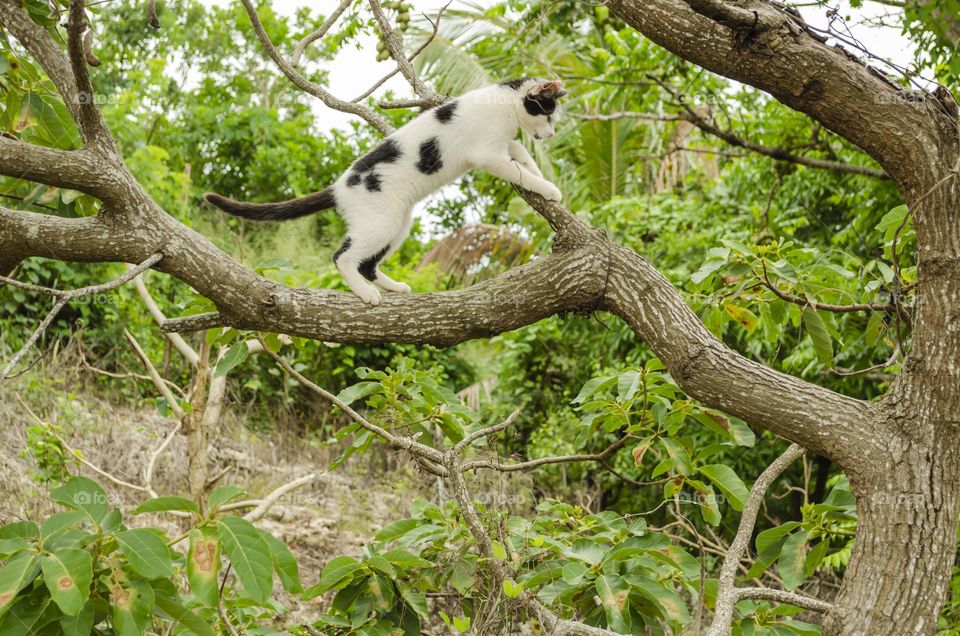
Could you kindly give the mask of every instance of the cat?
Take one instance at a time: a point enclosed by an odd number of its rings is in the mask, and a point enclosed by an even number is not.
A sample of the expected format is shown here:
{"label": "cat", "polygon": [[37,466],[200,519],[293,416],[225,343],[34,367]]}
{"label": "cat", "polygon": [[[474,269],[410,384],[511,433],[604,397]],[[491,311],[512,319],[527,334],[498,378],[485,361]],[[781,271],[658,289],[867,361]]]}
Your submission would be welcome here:
{"label": "cat", "polygon": [[348,234],[332,259],[352,292],[367,304],[378,305],[381,299],[378,287],[391,292],[410,293],[410,287],[387,276],[379,268],[380,262],[399,247],[411,230],[413,205],[473,168],[481,169],[553,201],[561,200],[561,191],[544,177],[525,147],[514,139],[520,127],[538,140],[553,137],[559,112],[557,100],[566,94],[561,81],[544,81],[525,77],[472,91],[422,114],[393,133],[359,159],[328,188],[302,197],[277,203],[245,203],[207,192],[206,201],[231,215],[258,221],[293,219],[334,207],[345,219]]}

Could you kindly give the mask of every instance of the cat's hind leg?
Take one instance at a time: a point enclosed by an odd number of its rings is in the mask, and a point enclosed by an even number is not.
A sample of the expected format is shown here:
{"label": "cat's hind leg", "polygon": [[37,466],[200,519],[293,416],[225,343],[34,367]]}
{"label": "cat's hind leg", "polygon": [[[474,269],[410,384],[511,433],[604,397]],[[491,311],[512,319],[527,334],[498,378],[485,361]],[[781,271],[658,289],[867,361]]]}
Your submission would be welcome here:
{"label": "cat's hind leg", "polygon": [[[375,272],[374,284],[387,291],[398,293],[410,293],[411,289],[409,285],[395,280],[385,274],[380,270],[378,262]],[[404,217],[403,223],[392,241],[384,257],[385,258],[397,250],[408,236],[413,223],[412,210],[408,210]]]}
{"label": "cat's hind leg", "polygon": [[348,235],[344,242],[334,255],[334,263],[352,292],[364,302],[373,305],[379,304],[381,299],[379,290],[372,282],[377,264],[385,255],[389,245],[385,246],[381,241],[379,250],[370,246],[371,241],[366,237],[357,237],[353,235]]}

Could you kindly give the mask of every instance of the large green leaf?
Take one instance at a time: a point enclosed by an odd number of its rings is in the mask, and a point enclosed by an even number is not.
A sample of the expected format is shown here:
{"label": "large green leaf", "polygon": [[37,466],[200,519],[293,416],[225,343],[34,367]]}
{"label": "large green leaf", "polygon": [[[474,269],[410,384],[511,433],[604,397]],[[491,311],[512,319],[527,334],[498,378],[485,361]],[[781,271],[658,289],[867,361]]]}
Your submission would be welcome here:
{"label": "large green leaf", "polygon": [[783,544],[778,562],[778,572],[787,590],[794,590],[807,578],[806,563],[807,541],[810,533],[802,531],[789,536]]}
{"label": "large green leaf", "polygon": [[228,557],[247,595],[259,602],[266,602],[272,592],[273,576],[273,559],[270,548],[260,531],[249,522],[239,517],[228,516],[218,520],[217,525],[224,552]]}
{"label": "large green leaf", "polygon": [[296,558],[286,544],[268,532],[261,531],[263,536],[270,548],[275,571],[280,579],[285,590],[293,595],[303,592],[302,584],[300,579],[299,568]]}
{"label": "large green leaf", "polygon": [[320,595],[331,589],[343,587],[352,581],[352,575],[364,566],[355,559],[348,556],[339,556],[332,559],[324,566],[319,582],[304,592],[304,598],[310,599]]}
{"label": "large green leaf", "polygon": [[74,615],[80,612],[89,597],[93,574],[91,554],[84,550],[68,548],[42,557],[40,563],[46,585],[54,601],[64,614]]}
{"label": "large green leaf", "polygon": [[21,552],[7,562],[0,570],[0,614],[13,603],[20,591],[36,578],[40,571],[40,555],[35,552]]}
{"label": "large green leaf", "polygon": [[713,483],[725,496],[733,509],[739,512],[743,510],[743,507],[749,494],[748,490],[742,481],[735,473],[732,469],[725,465],[719,464],[713,464],[700,467],[699,472],[709,478]]}
{"label": "large green leaf", "polygon": [[173,575],[173,568],[168,547],[161,534],[156,530],[145,528],[138,528],[118,533],[115,536],[120,546],[121,550],[133,569],[142,576],[148,579],[159,578],[167,578]]}
{"label": "large green leaf", "polygon": [[154,591],[146,581],[115,581],[113,591],[112,603],[113,611],[113,623],[117,636],[140,636],[146,632],[152,622],[155,599]]}
{"label": "large green leaf", "polygon": [[64,636],[90,636],[94,624],[95,614],[94,600],[92,599],[87,601],[83,608],[76,615],[70,616],[62,616],[59,622]]}
{"label": "large green leaf", "polygon": [[823,319],[818,312],[809,306],[803,307],[802,316],[804,326],[807,332],[811,337],[815,352],[825,366],[833,367],[833,347],[832,338]]}
{"label": "large green leaf", "polygon": [[189,609],[183,606],[180,601],[166,594],[161,594],[157,593],[155,596],[155,606],[164,614],[198,636],[217,636],[216,632],[211,628],[207,621]]}
{"label": "large green leaf", "polygon": [[189,544],[186,565],[187,575],[191,593],[203,604],[208,607],[216,607],[219,597],[219,581],[218,577],[221,561],[221,546],[219,534],[215,528],[209,527],[203,527],[191,531],[189,535]]}
{"label": "large green leaf", "polygon": [[109,501],[106,493],[101,486],[92,480],[85,477],[73,477],[61,486],[50,492],[50,499],[74,510],[83,510],[95,523],[99,523],[109,510]]}
{"label": "large green leaf", "polygon": [[619,633],[631,633],[631,616],[629,606],[630,585],[621,577],[617,575],[602,575],[597,578],[595,585],[597,594],[606,615],[608,628]]}
{"label": "large green leaf", "polygon": [[250,353],[246,341],[241,340],[233,345],[226,354],[218,360],[214,374],[215,377],[220,377],[226,375],[232,370],[244,362]]}

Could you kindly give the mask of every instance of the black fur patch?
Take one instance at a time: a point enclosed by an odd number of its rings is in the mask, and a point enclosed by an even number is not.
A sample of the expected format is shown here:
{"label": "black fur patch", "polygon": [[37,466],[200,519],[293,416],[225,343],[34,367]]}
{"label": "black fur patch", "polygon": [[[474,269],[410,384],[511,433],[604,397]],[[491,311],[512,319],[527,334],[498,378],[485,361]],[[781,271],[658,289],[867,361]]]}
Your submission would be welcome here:
{"label": "black fur patch", "polygon": [[448,123],[453,117],[458,105],[456,101],[452,101],[435,109],[434,113],[439,122],[444,124]]}
{"label": "black fur patch", "polygon": [[378,191],[377,192],[381,191],[381,184],[382,184],[380,175],[375,172],[368,172],[365,178],[365,188],[370,192]]}
{"label": "black fur patch", "polygon": [[335,264],[339,258],[349,249],[351,245],[351,241],[350,237],[346,237],[343,243],[335,252],[332,258]]}
{"label": "black fur patch", "polygon": [[416,167],[424,174],[433,174],[440,170],[443,166],[438,137],[432,137],[420,145],[419,152],[419,161]]}
{"label": "black fur patch", "polygon": [[528,96],[524,98],[523,104],[526,111],[532,116],[549,115],[553,114],[556,109],[556,99],[552,97],[548,98],[536,98]]}
{"label": "black fur patch", "polygon": [[511,88],[512,90],[519,91],[523,84],[529,80],[529,77],[522,77],[520,78],[514,79],[506,81],[500,84],[500,86]]}
{"label": "black fur patch", "polygon": [[385,256],[389,248],[389,244],[375,254],[361,261],[358,267],[358,272],[371,282],[376,279],[376,270],[379,263]]}
{"label": "black fur patch", "polygon": [[359,173],[367,172],[373,169],[380,163],[394,163],[403,155],[398,144],[393,139],[387,139],[381,143],[368,153],[354,162],[353,169]]}
{"label": "black fur patch", "polygon": [[347,179],[347,185],[350,187],[354,187],[358,185],[362,180],[361,175],[357,172],[352,172]]}

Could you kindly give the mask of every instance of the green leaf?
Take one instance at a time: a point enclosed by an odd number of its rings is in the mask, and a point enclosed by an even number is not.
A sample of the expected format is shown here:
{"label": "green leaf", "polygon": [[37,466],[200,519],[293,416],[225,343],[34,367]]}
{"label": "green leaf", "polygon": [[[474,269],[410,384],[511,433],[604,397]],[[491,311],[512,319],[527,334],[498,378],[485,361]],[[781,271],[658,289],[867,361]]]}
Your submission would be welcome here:
{"label": "green leaf", "polygon": [[352,581],[354,573],[362,568],[362,564],[352,557],[346,556],[339,556],[330,560],[324,567],[319,581],[304,592],[304,599],[308,600],[320,595],[331,589],[344,587]]}
{"label": "green leaf", "polygon": [[41,557],[40,563],[46,585],[53,600],[64,614],[73,615],[80,613],[89,596],[93,573],[91,555],[84,550],[69,548]]}
{"label": "green leaf", "polygon": [[215,489],[208,498],[207,504],[209,510],[217,510],[223,505],[236,498],[242,495],[246,492],[243,488],[231,485],[227,485]]}
{"label": "green leaf", "polygon": [[227,516],[217,522],[224,553],[228,556],[246,593],[255,600],[262,603],[266,602],[272,592],[273,572],[273,558],[269,547],[259,530],[249,522],[239,517]]}
{"label": "green leaf", "polygon": [[602,575],[597,578],[595,586],[597,593],[606,615],[608,628],[618,633],[631,633],[631,615],[629,609],[630,586],[622,577],[615,575]]}
{"label": "green leaf", "polygon": [[112,595],[113,623],[117,636],[141,636],[151,626],[155,601],[154,591],[146,581],[115,581]]}
{"label": "green leaf", "polygon": [[94,523],[99,523],[109,510],[108,496],[101,486],[92,480],[84,477],[73,477],[61,486],[50,492],[50,499],[71,509],[84,511]]}
{"label": "green leaf", "polygon": [[865,332],[866,343],[868,347],[875,347],[878,343],[885,329],[885,325],[883,313],[879,312],[873,312],[868,320]]}
{"label": "green leaf", "polygon": [[286,544],[268,532],[261,531],[263,537],[270,547],[275,571],[280,579],[285,590],[292,594],[298,594],[304,591],[301,582],[297,560]]}
{"label": "green leaf", "polygon": [[218,361],[215,370],[214,377],[221,377],[226,375],[232,370],[244,362],[248,356],[249,350],[245,341],[239,341],[232,346]]}
{"label": "green leaf", "polygon": [[23,636],[43,633],[42,629],[62,616],[60,610],[48,595],[39,596],[35,594],[23,597],[5,614],[0,622],[0,636]]}
{"label": "green leaf", "polygon": [[617,376],[606,376],[593,378],[586,382],[579,393],[573,401],[574,404],[581,404],[592,395],[614,384],[617,380]]}
{"label": "green leaf", "polygon": [[86,512],[77,510],[55,513],[46,519],[40,529],[40,533],[42,541],[42,545],[46,546],[51,539],[77,526],[86,519],[89,518]]}
{"label": "green leaf", "polygon": [[178,600],[165,594],[156,594],[155,599],[155,605],[164,614],[198,636],[217,636],[206,620],[196,614],[182,605]]}
{"label": "green leaf", "polygon": [[522,592],[524,587],[524,583],[518,583],[511,579],[504,579],[503,584],[503,590],[505,595],[509,598],[518,598]]}
{"label": "green leaf", "polygon": [[36,578],[40,571],[39,556],[36,552],[21,552],[11,559],[0,569],[0,614],[13,603],[19,592]]}
{"label": "green leaf", "polygon": [[214,527],[205,526],[201,528],[194,528],[189,535],[189,544],[186,563],[186,570],[191,592],[205,607],[216,607],[219,597],[219,581],[218,576],[221,565],[221,544],[219,535]]}
{"label": "green leaf", "polygon": [[147,513],[169,511],[181,511],[199,514],[199,507],[196,502],[183,497],[173,496],[164,496],[147,500],[132,510],[131,514],[137,515]]}
{"label": "green leaf", "polygon": [[162,535],[156,530],[145,528],[138,528],[114,534],[121,550],[132,568],[139,574],[148,579],[173,577],[173,568],[168,547]]}
{"label": "green leaf", "polygon": [[689,622],[690,618],[686,603],[674,590],[655,580],[637,576],[628,578],[632,590],[645,597],[659,607],[663,618],[669,620],[675,620],[681,623]]}
{"label": "green leaf", "polygon": [[433,563],[409,552],[401,548],[397,548],[387,552],[382,555],[385,559],[393,565],[402,570],[407,570],[418,567],[424,568],[429,567],[433,567]]}
{"label": "green leaf", "polygon": [[803,531],[792,535],[784,542],[778,562],[778,571],[785,588],[792,591],[798,587],[807,578],[806,567],[806,551],[809,532]]}
{"label": "green leaf", "polygon": [[713,464],[700,467],[699,472],[707,477],[725,496],[733,509],[739,512],[743,510],[743,507],[749,494],[748,490],[740,478],[728,466],[720,464]]}
{"label": "green leaf", "polygon": [[832,367],[833,363],[833,349],[832,338],[823,319],[816,310],[809,306],[804,306],[802,312],[802,317],[804,326],[806,330],[811,337],[815,352],[825,366]]}
{"label": "green leaf", "polygon": [[378,392],[382,389],[382,385],[378,382],[360,382],[360,383],[347,387],[337,395],[337,398],[348,405],[352,404],[358,400],[369,396]]}
{"label": "green leaf", "polygon": [[385,526],[375,537],[377,542],[387,543],[400,537],[406,534],[423,523],[420,519],[404,519]]}
{"label": "green leaf", "polygon": [[88,600],[85,604],[80,612],[73,616],[65,616],[61,617],[59,622],[64,636],[90,636],[93,629],[95,614],[94,600]]}

